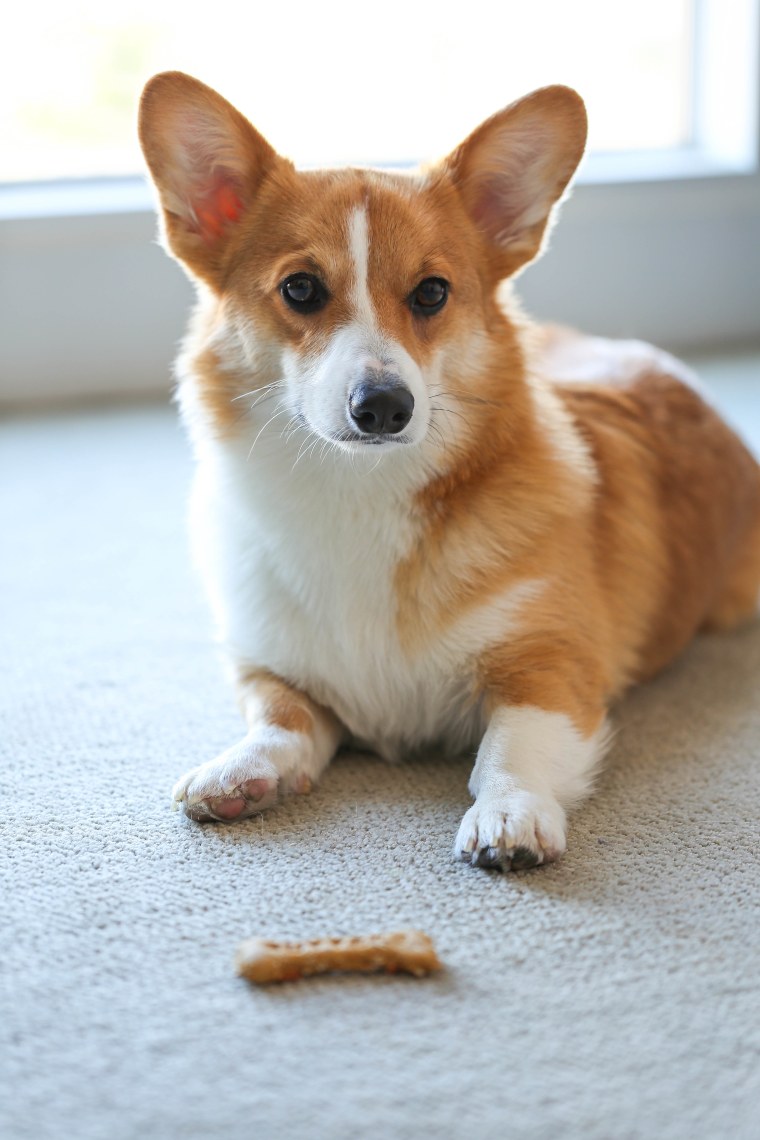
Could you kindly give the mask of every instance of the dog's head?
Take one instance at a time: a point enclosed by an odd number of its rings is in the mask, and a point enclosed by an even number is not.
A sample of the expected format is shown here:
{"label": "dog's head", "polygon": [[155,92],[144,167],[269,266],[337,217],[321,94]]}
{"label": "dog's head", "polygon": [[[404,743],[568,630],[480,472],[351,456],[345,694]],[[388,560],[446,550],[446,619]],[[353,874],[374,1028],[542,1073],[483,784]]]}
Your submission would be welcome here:
{"label": "dog's head", "polygon": [[489,348],[503,321],[496,299],[497,284],[536,257],[544,240],[552,210],[568,184],[585,147],[586,115],[580,96],[564,86],[544,87],[485,121],[452,155],[425,173],[405,175],[375,170],[295,171],[229,102],[204,85],[180,72],[154,76],[144,91],[140,113],[140,140],[161,200],[165,241],[172,253],[209,289],[250,366],[247,389],[278,384],[291,418],[318,436],[352,452],[373,445],[417,444],[427,436],[438,405],[450,398],[453,388],[487,368]]}

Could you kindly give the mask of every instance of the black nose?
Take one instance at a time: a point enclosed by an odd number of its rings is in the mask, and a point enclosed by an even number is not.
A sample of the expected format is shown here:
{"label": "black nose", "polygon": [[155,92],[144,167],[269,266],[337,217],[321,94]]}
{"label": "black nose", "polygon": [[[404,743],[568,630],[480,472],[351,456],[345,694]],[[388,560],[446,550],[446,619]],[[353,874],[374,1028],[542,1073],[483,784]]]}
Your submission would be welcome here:
{"label": "black nose", "polygon": [[401,432],[411,419],[414,405],[414,399],[410,391],[402,385],[383,386],[372,383],[362,383],[350,394],[348,404],[351,417],[361,432],[368,435],[395,434]]}

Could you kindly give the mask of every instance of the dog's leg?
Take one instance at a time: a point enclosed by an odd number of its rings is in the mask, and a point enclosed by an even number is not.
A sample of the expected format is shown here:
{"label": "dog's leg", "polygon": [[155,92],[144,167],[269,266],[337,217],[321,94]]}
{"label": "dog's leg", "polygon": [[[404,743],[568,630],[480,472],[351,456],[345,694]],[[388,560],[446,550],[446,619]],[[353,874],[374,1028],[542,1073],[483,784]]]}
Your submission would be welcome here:
{"label": "dog's leg", "polygon": [[173,790],[173,799],[190,818],[200,821],[234,821],[260,812],[272,806],[281,795],[293,792],[301,794],[310,791],[339,747],[343,730],[336,718],[306,695],[266,672],[254,672],[241,677],[239,684],[241,702],[249,731],[243,739],[214,759],[189,771],[178,781]]}
{"label": "dog's leg", "polygon": [[593,728],[584,735],[568,714],[526,704],[514,705],[498,704],[493,712],[479,750],[469,786],[476,803],[466,812],[455,842],[455,855],[476,866],[518,870],[557,859],[566,848],[566,809],[580,802],[590,790],[596,768],[609,737],[601,710]]}

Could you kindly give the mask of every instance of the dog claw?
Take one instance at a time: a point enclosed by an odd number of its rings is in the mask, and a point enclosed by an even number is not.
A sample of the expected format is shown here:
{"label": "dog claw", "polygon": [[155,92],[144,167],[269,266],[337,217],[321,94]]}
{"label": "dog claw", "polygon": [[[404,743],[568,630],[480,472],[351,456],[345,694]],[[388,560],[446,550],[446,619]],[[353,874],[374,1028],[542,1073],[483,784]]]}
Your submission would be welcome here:
{"label": "dog claw", "polygon": [[503,860],[503,856],[499,849],[491,846],[482,849],[476,853],[473,853],[472,860],[473,865],[483,868],[498,868],[502,866]]}
{"label": "dog claw", "polygon": [[541,855],[533,851],[527,847],[517,847],[511,857],[511,866],[512,870],[523,870],[532,868],[540,864],[543,860]]}

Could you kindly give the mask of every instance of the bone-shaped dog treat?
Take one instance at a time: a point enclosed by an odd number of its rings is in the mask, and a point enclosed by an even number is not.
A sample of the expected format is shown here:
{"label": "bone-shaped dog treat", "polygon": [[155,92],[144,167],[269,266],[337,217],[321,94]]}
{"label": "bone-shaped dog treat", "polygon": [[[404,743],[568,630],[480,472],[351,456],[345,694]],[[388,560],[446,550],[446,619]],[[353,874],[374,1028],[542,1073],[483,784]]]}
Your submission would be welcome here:
{"label": "bone-shaped dog treat", "polygon": [[442,967],[429,936],[420,931],[410,930],[384,934],[377,934],[360,937],[334,937],[295,942],[282,942],[251,938],[238,947],[235,962],[238,974],[257,983],[281,982],[330,971],[349,971],[370,972],[384,970],[390,973],[401,971],[421,977]]}

